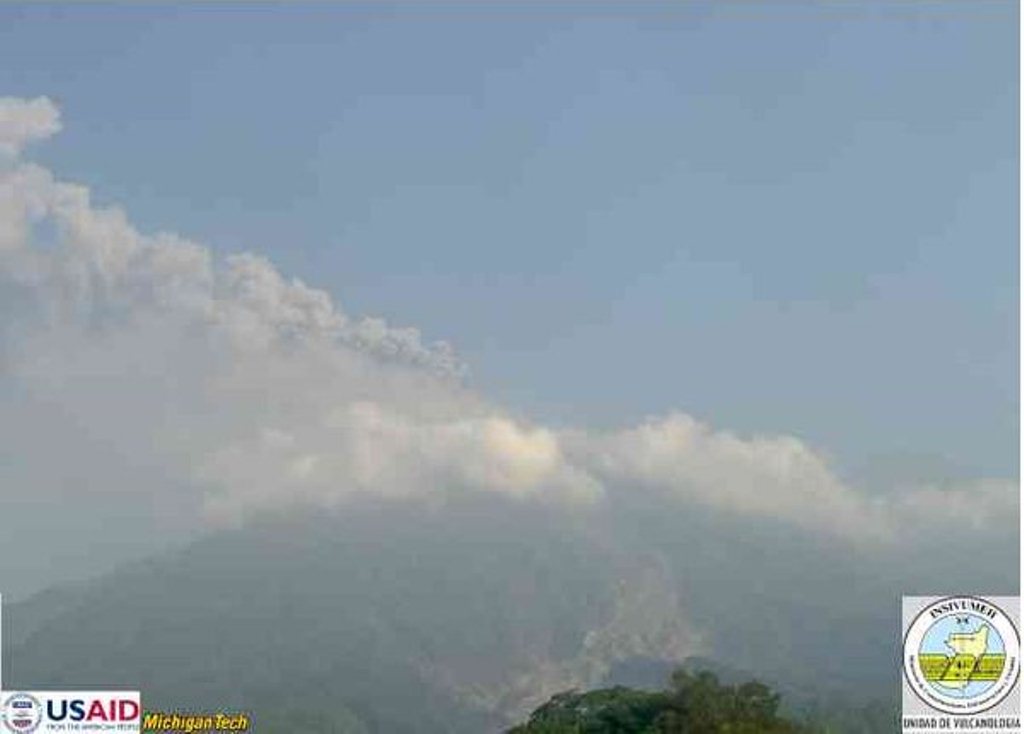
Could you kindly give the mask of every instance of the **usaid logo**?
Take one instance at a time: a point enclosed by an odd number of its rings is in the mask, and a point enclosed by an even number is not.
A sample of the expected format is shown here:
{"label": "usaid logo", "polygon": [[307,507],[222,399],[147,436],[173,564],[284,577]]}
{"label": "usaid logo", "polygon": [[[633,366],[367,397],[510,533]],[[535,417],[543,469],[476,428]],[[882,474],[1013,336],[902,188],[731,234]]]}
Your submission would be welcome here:
{"label": "usaid logo", "polygon": [[119,732],[125,734],[141,731],[141,706],[139,693],[131,691],[112,691],[92,692],[70,691],[35,691],[6,694],[2,704],[0,720],[0,732],[7,734],[31,734],[35,732]]}
{"label": "usaid logo", "polygon": [[69,699],[64,697],[51,697],[46,700],[45,715],[47,721],[60,722],[87,722],[93,725],[100,722],[117,723],[127,723],[139,721],[141,713],[138,698],[122,698],[108,692],[104,697],[91,699],[79,697]]}

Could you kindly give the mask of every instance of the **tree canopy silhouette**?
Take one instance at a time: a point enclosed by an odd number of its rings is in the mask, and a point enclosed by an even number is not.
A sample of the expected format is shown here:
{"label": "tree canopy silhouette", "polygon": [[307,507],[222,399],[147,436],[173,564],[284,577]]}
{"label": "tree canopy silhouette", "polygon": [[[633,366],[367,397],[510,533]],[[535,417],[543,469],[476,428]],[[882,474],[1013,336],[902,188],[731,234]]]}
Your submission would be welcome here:
{"label": "tree canopy silhouette", "polygon": [[723,684],[713,673],[678,670],[672,676],[669,686],[663,691],[641,691],[620,686],[588,692],[571,691],[557,694],[531,714],[527,722],[512,729],[508,734],[803,734],[812,730],[779,715],[780,696],[763,683],[751,681],[735,685]]}

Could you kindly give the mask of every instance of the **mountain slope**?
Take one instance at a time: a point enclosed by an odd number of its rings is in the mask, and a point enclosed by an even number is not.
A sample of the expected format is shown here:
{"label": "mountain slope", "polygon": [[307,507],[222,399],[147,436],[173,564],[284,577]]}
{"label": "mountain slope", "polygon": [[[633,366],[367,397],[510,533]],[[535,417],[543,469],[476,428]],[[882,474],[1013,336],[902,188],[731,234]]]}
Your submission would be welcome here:
{"label": "mountain slope", "polygon": [[631,573],[572,524],[512,503],[500,508],[468,501],[440,512],[425,506],[368,505],[341,515],[295,518],[213,535],[181,551],[128,567],[95,582],[10,607],[6,679],[20,686],[129,686],[143,689],[148,705],[332,711],[344,706],[371,731],[484,731],[510,721],[555,691],[600,680],[615,655],[652,654],[684,643],[687,633],[673,599],[653,572]]}
{"label": "mountain slope", "polygon": [[[897,690],[899,593],[924,593],[955,584],[945,555],[896,566],[883,554],[827,548],[811,536],[788,535],[764,522],[756,526],[631,501],[601,512],[468,494],[421,500],[351,502],[343,510],[279,517],[208,535],[182,549],[124,568],[91,582],[46,592],[5,610],[5,682],[14,687],[138,687],[150,706],[248,709],[265,721],[304,721],[303,730],[414,733],[495,731],[520,719],[556,692],[612,684],[649,685],[675,665],[696,655],[778,687],[792,703],[836,700],[854,706]],[[1000,590],[1005,563],[963,570],[982,593]]]}

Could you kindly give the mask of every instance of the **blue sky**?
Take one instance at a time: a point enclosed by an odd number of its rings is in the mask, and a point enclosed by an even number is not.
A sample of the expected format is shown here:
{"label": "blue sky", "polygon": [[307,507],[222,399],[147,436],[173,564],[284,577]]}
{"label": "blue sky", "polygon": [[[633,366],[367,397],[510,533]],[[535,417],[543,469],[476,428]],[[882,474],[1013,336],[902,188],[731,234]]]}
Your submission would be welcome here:
{"label": "blue sky", "polygon": [[471,367],[473,384],[523,414],[557,424],[614,425],[676,408],[738,432],[791,432],[834,456],[840,470],[864,481],[1017,474],[1018,10],[1015,3],[610,4],[207,6],[0,6],[0,95],[49,95],[60,105],[66,130],[31,153],[63,177],[88,184],[99,202],[122,204],[141,228],[177,230],[222,252],[254,249],[284,270],[333,293],[348,312],[378,314],[454,344]]}

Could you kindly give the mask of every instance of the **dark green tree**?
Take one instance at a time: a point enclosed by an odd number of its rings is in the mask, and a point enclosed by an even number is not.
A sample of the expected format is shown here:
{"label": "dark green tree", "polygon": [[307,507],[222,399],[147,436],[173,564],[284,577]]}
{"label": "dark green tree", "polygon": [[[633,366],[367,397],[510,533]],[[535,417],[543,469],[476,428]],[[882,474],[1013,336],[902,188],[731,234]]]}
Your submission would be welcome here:
{"label": "dark green tree", "polygon": [[583,693],[572,691],[557,695],[533,712],[526,723],[511,730],[510,734],[801,734],[811,731],[779,715],[780,697],[764,684],[752,681],[737,685],[724,685],[710,672],[691,673],[680,670],[673,674],[669,688],[660,692],[640,691],[619,687]]}
{"label": "dark green tree", "polygon": [[619,732],[638,732],[654,734],[658,731],[654,726],[658,717],[665,709],[665,694],[632,690],[624,686],[583,693],[573,691],[557,694],[546,703],[534,711],[527,723],[512,730],[512,734],[615,734]]}
{"label": "dark green tree", "polygon": [[723,685],[714,674],[705,671],[695,674],[680,670],[673,674],[670,688],[667,694],[668,704],[665,711],[658,721],[658,733],[670,734],[787,734],[803,731],[802,727],[778,715],[780,697],[763,683],[751,681],[736,685]]}

